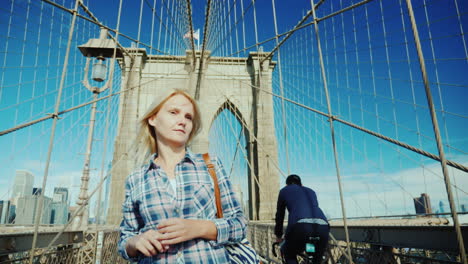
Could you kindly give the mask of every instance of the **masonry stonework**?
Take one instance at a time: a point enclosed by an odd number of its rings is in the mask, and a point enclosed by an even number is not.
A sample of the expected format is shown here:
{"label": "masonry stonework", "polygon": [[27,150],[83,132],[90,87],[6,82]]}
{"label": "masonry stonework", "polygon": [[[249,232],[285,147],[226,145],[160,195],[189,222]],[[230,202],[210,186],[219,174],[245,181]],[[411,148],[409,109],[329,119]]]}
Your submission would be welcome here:
{"label": "masonry stonework", "polygon": [[[203,65],[201,73],[199,68],[200,52],[195,53],[196,62],[193,62],[193,54],[189,50],[185,56],[147,55],[144,49],[131,49],[120,62],[122,70],[122,93],[120,98],[118,131],[115,143],[111,184],[110,205],[107,219],[109,224],[119,224],[122,218],[121,207],[124,197],[125,178],[134,170],[146,162],[149,154],[141,146],[137,137],[138,129],[138,122],[158,93],[170,88],[179,88],[187,90],[194,98],[197,90],[197,80],[200,80],[198,95],[203,127],[201,131],[191,143],[190,147],[193,152],[203,153],[208,151],[209,141],[208,136],[211,125],[221,111],[227,109],[231,111],[245,129],[247,146],[246,151],[251,167],[248,171],[250,211],[249,216],[253,219],[267,220],[273,219],[276,208],[276,201],[279,188],[279,174],[274,168],[278,161],[276,137],[274,135],[274,120],[272,92],[272,72],[276,63],[268,59],[262,61],[268,53],[250,53],[248,58],[230,57],[211,57],[209,52],[204,53]],[[202,78],[197,78],[200,72]]]}

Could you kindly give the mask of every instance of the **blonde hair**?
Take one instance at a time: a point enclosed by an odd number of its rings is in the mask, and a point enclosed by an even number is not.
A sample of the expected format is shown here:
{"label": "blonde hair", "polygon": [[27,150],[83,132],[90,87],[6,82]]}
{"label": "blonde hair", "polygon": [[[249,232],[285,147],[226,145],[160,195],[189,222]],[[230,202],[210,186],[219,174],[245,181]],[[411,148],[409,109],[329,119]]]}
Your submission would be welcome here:
{"label": "blonde hair", "polygon": [[201,120],[200,113],[197,102],[185,91],[180,89],[169,89],[168,91],[159,95],[153,102],[150,106],[147,111],[143,116],[139,123],[140,125],[140,131],[139,135],[142,137],[144,146],[152,152],[150,153],[157,153],[157,140],[155,132],[154,127],[149,124],[148,120],[152,117],[158,114],[163,105],[171,98],[177,95],[181,95],[187,98],[192,104],[194,109],[194,113],[192,121],[192,130],[187,141],[187,145],[201,129]]}

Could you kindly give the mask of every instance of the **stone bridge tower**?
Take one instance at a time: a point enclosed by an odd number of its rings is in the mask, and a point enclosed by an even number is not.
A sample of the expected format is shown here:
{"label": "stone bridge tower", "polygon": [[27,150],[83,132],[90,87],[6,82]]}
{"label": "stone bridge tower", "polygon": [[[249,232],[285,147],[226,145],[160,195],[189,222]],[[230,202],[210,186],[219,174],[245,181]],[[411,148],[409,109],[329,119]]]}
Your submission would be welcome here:
{"label": "stone bridge tower", "polygon": [[[195,57],[190,50],[183,56],[147,55],[145,49],[131,49],[120,62],[122,73],[122,91],[120,99],[118,132],[115,143],[111,184],[110,204],[107,219],[109,224],[119,224],[122,216],[121,207],[124,197],[125,178],[138,166],[147,161],[148,153],[138,148],[136,139],[137,123],[157,94],[168,88],[181,88],[189,91],[193,96],[198,98],[203,124],[202,130],[191,143],[192,152],[207,153],[209,141],[208,137],[210,126],[220,112],[227,108],[233,113],[244,128],[247,145],[248,161],[251,165],[247,175],[249,184],[250,218],[262,220],[273,219],[276,208],[276,201],[279,188],[279,174],[274,165],[278,163],[277,144],[275,134],[272,92],[272,73],[276,63],[269,59],[261,62],[269,53],[250,53],[248,58],[228,57],[212,57],[206,51],[200,78],[198,77],[199,69],[200,52],[196,52]],[[196,81],[200,81],[199,90]]]}

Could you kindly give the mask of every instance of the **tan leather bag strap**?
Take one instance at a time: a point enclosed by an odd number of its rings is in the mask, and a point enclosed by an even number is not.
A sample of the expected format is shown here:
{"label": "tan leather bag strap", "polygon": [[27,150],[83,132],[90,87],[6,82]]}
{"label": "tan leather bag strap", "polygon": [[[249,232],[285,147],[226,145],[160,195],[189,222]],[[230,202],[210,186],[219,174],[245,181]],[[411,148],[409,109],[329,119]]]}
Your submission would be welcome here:
{"label": "tan leather bag strap", "polygon": [[220,195],[220,191],[216,174],[214,166],[211,162],[210,157],[208,153],[204,153],[203,156],[205,162],[208,168],[210,175],[213,180],[215,195],[216,204],[217,212],[217,218],[222,218],[223,216],[223,212],[222,208]]}

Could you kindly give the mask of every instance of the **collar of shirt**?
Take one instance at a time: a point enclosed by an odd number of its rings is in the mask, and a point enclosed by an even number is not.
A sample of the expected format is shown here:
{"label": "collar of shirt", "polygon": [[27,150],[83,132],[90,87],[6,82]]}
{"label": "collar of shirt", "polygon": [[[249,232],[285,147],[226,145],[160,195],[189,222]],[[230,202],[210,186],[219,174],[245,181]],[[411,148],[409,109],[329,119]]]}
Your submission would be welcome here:
{"label": "collar of shirt", "polygon": [[[156,169],[158,165],[154,162],[154,161],[158,155],[158,153],[153,153],[155,154],[152,154],[148,163],[148,164],[145,165],[144,172],[146,173],[151,170]],[[181,160],[184,162],[186,161],[195,164],[195,156],[190,149],[186,149],[186,153],[183,159]]]}

